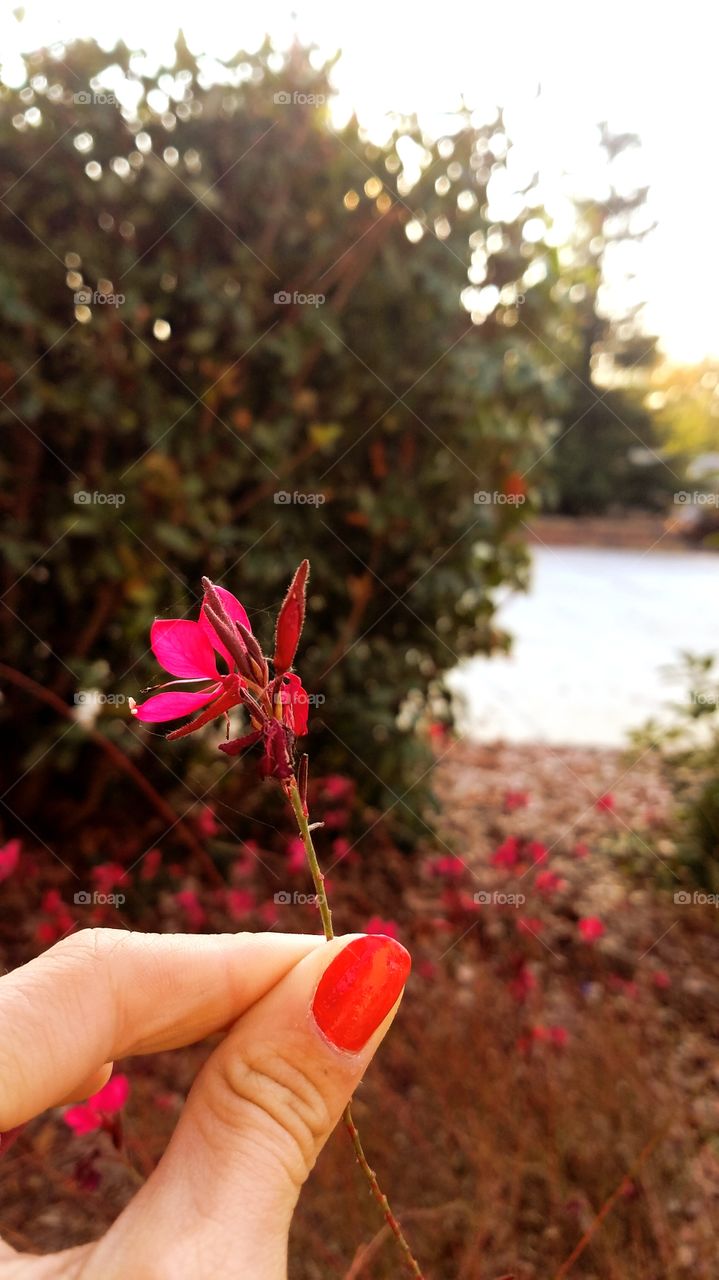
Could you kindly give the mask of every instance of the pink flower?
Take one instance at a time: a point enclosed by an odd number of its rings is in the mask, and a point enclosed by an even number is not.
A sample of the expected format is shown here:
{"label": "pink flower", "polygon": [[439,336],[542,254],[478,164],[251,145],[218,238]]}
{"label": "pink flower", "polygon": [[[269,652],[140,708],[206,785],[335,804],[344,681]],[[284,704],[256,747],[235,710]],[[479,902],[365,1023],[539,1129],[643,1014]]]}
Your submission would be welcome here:
{"label": "pink flower", "polygon": [[154,878],[157,873],[161,862],[162,854],[160,848],[152,848],[145,856],[142,862],[142,868],[140,872],[140,879],[143,881],[148,881]]}
{"label": "pink flower", "polygon": [[8,878],[18,867],[21,848],[21,841],[18,839],[11,839],[4,846],[0,847],[0,883]]}
{"label": "pink flower", "polygon": [[383,919],[377,916],[372,916],[365,926],[365,933],[370,934],[378,934],[386,936],[399,941],[399,928],[395,921],[391,920]]}
{"label": "pink flower", "polygon": [[463,862],[457,856],[444,856],[433,859],[430,863],[429,866],[430,873],[435,876],[449,880],[457,880],[462,878],[465,874],[466,868]]}
{"label": "pink flower", "polygon": [[[175,737],[198,727],[240,703],[239,688],[247,682],[238,674],[236,662],[207,616],[208,603],[204,599],[198,622],[181,619],[156,619],[151,628],[151,648],[160,665],[175,678],[167,684],[206,682],[200,690],[157,694],[139,706],[131,698],[130,705],[131,713],[144,723],[166,722],[208,707],[208,711],[176,733]],[[214,587],[231,623],[239,622],[251,633],[248,616],[243,606],[230,592],[221,587]],[[221,656],[228,668],[228,673],[222,676],[217,669],[216,655]],[[247,651],[244,642],[236,630],[235,640],[240,651]]]}
{"label": "pink flower", "polygon": [[103,894],[108,894],[114,886],[120,883],[123,879],[125,875],[125,868],[118,864],[110,862],[111,863],[100,864],[92,869],[91,877],[99,892]]}
{"label": "pink flower", "polygon": [[657,989],[664,990],[668,989],[671,985],[671,979],[669,974],[664,970],[658,970],[653,973],[652,979],[654,984]]}
{"label": "pink flower", "polygon": [[327,830],[337,830],[347,826],[349,819],[349,815],[348,811],[344,809],[335,808],[329,809],[324,813],[324,825]]}
{"label": "pink flower", "polygon": [[219,828],[213,805],[203,805],[200,810],[196,818],[196,823],[199,833],[205,838],[211,838],[218,834]]}
{"label": "pink flower", "polygon": [[195,890],[191,889],[179,890],[175,895],[175,900],[184,912],[191,928],[199,929],[206,923],[206,913]]}
{"label": "pink flower", "polygon": [[101,1128],[106,1117],[120,1111],[125,1105],[129,1096],[130,1087],[128,1078],[122,1074],[117,1074],[110,1079],[102,1089],[92,1096],[84,1103],[68,1108],[64,1113],[63,1118],[66,1124],[77,1134],[82,1135]]}
{"label": "pink flower", "polygon": [[580,935],[583,941],[590,942],[595,942],[605,935],[605,927],[601,920],[595,916],[580,918],[578,926]]}
{"label": "pink flower", "polygon": [[599,811],[614,812],[615,808],[615,796],[611,793],[607,792],[600,796],[595,802],[595,806]]}
{"label": "pink flower", "polygon": [[537,874],[535,881],[535,886],[538,891],[548,895],[556,892],[564,886],[565,882],[555,873],[549,870]]}
{"label": "pink flower", "polygon": [[305,849],[302,839],[298,836],[289,839],[287,847],[288,861],[287,865],[289,873],[297,873],[301,871],[306,867],[307,861]]}
{"label": "pink flower", "polygon": [[544,924],[539,918],[527,916],[520,918],[517,922],[517,927],[519,931],[528,933],[533,936],[538,936],[544,930]]}
{"label": "pink flower", "polygon": [[519,842],[518,838],[514,836],[509,836],[492,855],[490,859],[491,865],[495,867],[502,867],[507,869],[511,869],[515,867],[519,859]]}
{"label": "pink flower", "polygon": [[250,891],[241,889],[228,889],[225,896],[227,910],[233,919],[242,919],[247,917],[253,910],[256,904],[254,895]]}
{"label": "pink flower", "polygon": [[510,813],[516,810],[527,806],[529,802],[529,793],[525,791],[519,791],[509,790],[505,792],[503,799],[503,805],[506,812]]}
{"label": "pink flower", "polygon": [[580,841],[575,844],[573,851],[575,857],[579,858],[583,858],[589,855],[590,851],[588,844],[582,841]]}
{"label": "pink flower", "polygon": [[338,774],[330,774],[317,781],[323,795],[331,801],[340,802],[349,798],[354,791],[354,782],[350,779]]}
{"label": "pink flower", "polygon": [[527,845],[526,851],[534,865],[545,860],[548,856],[549,851],[543,843],[536,841],[530,841]]}

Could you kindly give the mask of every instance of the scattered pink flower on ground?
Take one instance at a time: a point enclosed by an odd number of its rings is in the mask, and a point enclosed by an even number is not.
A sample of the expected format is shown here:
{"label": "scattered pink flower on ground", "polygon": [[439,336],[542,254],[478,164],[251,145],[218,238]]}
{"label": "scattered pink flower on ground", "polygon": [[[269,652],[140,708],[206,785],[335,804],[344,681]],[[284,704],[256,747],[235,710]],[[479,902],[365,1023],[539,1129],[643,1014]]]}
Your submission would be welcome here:
{"label": "scattered pink flower on ground", "polygon": [[575,857],[580,858],[584,858],[588,856],[590,852],[589,846],[586,842],[580,841],[574,845],[573,852]]}
{"label": "scattered pink flower on ground", "polygon": [[590,917],[584,917],[579,920],[578,927],[581,939],[589,943],[597,941],[603,937],[606,931],[603,922],[595,915]]}
{"label": "scattered pink flower on ground", "polygon": [[537,917],[526,916],[518,919],[516,923],[518,930],[536,936],[542,933],[544,926],[543,922]]}
{"label": "scattered pink flower on ground", "polygon": [[519,860],[519,842],[516,836],[511,836],[506,839],[490,857],[490,862],[492,866],[508,869],[514,868],[517,864]]}
{"label": "scattered pink flower on ground", "polygon": [[209,805],[203,805],[195,818],[198,831],[204,838],[208,839],[217,835],[220,829],[213,806]]}
{"label": "scattered pink flower on ground", "polygon": [[67,1109],[63,1116],[64,1122],[78,1135],[89,1133],[102,1127],[105,1117],[115,1114],[124,1107],[129,1096],[130,1088],[128,1078],[122,1074],[117,1074],[110,1079],[102,1089],[82,1103]]}
{"label": "scattered pink flower on ground", "polygon": [[526,847],[526,851],[532,863],[535,865],[546,860],[549,855],[549,851],[545,845],[538,841],[529,841]]}
{"label": "scattered pink flower on ground", "polygon": [[15,872],[19,864],[21,848],[21,841],[18,839],[10,839],[4,846],[0,847],[0,883],[10,877],[9,876]]}
{"label": "scattered pink flower on ground", "polygon": [[191,889],[179,890],[175,895],[175,901],[185,913],[189,926],[194,929],[201,929],[206,922],[206,913],[195,890]]}
{"label": "scattered pink flower on ground", "polygon": [[535,881],[535,886],[538,891],[546,895],[554,893],[565,887],[566,882],[554,872],[547,870],[537,874]]}
{"label": "scattered pink flower on ground", "polygon": [[431,860],[429,864],[430,873],[436,877],[451,880],[457,880],[463,877],[467,868],[460,858],[453,856],[443,856]]}
{"label": "scattered pink flower on ground", "polygon": [[599,797],[595,803],[595,807],[600,811],[611,812],[615,812],[615,798],[613,794],[608,792]]}
{"label": "scattered pink flower on ground", "polygon": [[519,791],[509,790],[505,792],[503,799],[503,805],[506,812],[510,813],[516,810],[527,806],[530,798],[529,793],[525,791]]}
{"label": "scattered pink flower on ground", "polygon": [[245,918],[252,913],[256,905],[256,900],[254,894],[248,890],[240,889],[230,889],[226,891],[225,902],[227,910],[231,917],[236,920]]}
{"label": "scattered pink flower on ground", "polygon": [[153,879],[160,867],[162,856],[160,848],[152,848],[144,857],[141,863],[140,879],[145,882]]}
{"label": "scattered pink flower on ground", "polygon": [[321,794],[329,800],[335,802],[341,802],[350,798],[354,792],[354,781],[339,774],[331,774],[317,780],[317,784]]}
{"label": "scattered pink flower on ground", "polygon": [[669,974],[664,970],[656,970],[652,976],[652,980],[655,987],[660,990],[665,990],[671,987],[671,979]]}
{"label": "scattered pink flower on ground", "polygon": [[289,872],[293,874],[299,873],[305,869],[307,864],[305,848],[301,837],[295,836],[288,841],[287,848],[287,867]]}
{"label": "scattered pink flower on ground", "polygon": [[98,891],[103,894],[107,894],[126,877],[125,867],[115,863],[110,862],[97,865],[91,872],[91,878]]}

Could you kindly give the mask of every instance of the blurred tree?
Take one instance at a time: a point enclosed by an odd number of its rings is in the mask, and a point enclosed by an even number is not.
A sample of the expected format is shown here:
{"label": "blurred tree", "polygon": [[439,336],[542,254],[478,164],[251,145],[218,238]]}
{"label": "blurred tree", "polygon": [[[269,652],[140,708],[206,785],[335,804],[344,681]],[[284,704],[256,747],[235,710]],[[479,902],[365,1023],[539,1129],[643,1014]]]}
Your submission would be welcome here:
{"label": "blurred tree", "polygon": [[601,144],[607,159],[610,190],[607,200],[587,199],[576,202],[578,215],[572,241],[560,251],[559,273],[553,287],[558,306],[550,343],[566,374],[567,405],[557,417],[553,445],[544,460],[546,505],[569,515],[606,511],[609,507],[641,507],[661,509],[678,485],[678,476],[661,454],[661,440],[653,414],[645,402],[649,372],[657,362],[656,341],[642,330],[640,305],[631,305],[622,313],[607,303],[607,263],[612,255],[615,261],[650,231],[645,209],[647,189],[622,190],[611,182],[614,162],[640,143],[634,134],[613,134],[605,124],[601,126]]}
{"label": "blurred tree", "polygon": [[[0,417],[6,441],[2,473],[3,626],[5,659],[72,705],[79,689],[129,695],[159,676],[145,645],[152,616],[192,614],[203,572],[224,583],[246,601],[260,638],[298,560],[308,555],[313,571],[301,665],[306,686],[325,700],[313,719],[311,749],[319,767],[354,771],[365,798],[407,830],[414,825],[430,757],[422,726],[444,709],[440,677],[458,658],[502,644],[493,620],[496,588],[524,582],[525,555],[517,535],[526,493],[519,476],[544,445],[543,420],[562,403],[562,377],[549,371],[544,347],[516,324],[519,296],[534,329],[542,328],[545,299],[522,283],[534,251],[521,234],[532,196],[512,224],[497,226],[488,217],[487,183],[507,162],[501,117],[479,127],[458,116],[454,135],[432,142],[412,118],[396,121],[382,146],[368,140],[356,120],[335,131],[329,118],[330,72],[301,48],[283,56],[270,47],[201,67],[180,38],[175,67],[157,72],[123,45],[108,54],[90,42],[30,57],[25,87],[0,89],[0,192],[5,250],[0,266],[0,307],[5,333],[0,374]],[[62,822],[120,794],[115,776],[98,778],[94,750],[47,709],[30,716],[26,694],[6,689],[5,732],[19,776],[54,743],[54,750],[13,790],[12,809],[27,819],[42,795],[48,823],[60,802],[48,779],[65,770]],[[227,769],[201,740],[189,739],[181,751],[129,725],[125,709],[103,702],[98,727],[129,750],[157,785],[199,788]],[[474,501],[479,491],[513,500]]]}

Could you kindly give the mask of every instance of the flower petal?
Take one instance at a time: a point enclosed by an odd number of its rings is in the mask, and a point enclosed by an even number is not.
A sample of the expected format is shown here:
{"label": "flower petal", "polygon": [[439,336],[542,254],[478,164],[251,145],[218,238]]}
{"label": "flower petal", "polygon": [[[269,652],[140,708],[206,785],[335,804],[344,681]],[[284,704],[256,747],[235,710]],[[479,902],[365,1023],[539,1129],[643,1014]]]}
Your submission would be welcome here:
{"label": "flower petal", "polygon": [[291,730],[298,736],[303,736],[307,731],[309,707],[309,698],[302,685],[300,678],[294,673],[290,673],[285,675],[280,694],[281,702],[286,709],[284,713],[285,720]]}
{"label": "flower petal", "polygon": [[79,1105],[68,1108],[63,1114],[63,1120],[76,1134],[83,1135],[100,1128],[103,1118],[86,1105]]}
{"label": "flower petal", "polygon": [[[231,592],[220,586],[214,586],[229,617],[234,621],[240,621],[250,632],[252,629],[246,611],[242,605]],[[223,642],[218,637],[205,614],[204,603],[199,616],[199,625],[213,647],[226,661],[230,670],[235,666]]]}
{"label": "flower petal", "polygon": [[144,704],[131,708],[133,714],[138,720],[149,723],[157,723],[169,721],[193,712],[204,706],[219,694],[221,687],[218,683],[204,690],[184,693],[180,692],[160,694],[150,698]]}
{"label": "flower petal", "polygon": [[156,619],[151,627],[151,648],[159,663],[173,676],[188,678],[216,678],[218,674],[212,646],[202,626],[190,620]]}
{"label": "flower petal", "polygon": [[94,1110],[107,1113],[113,1113],[121,1109],[127,1101],[130,1090],[128,1077],[123,1074],[119,1073],[111,1077],[100,1091],[88,1098],[88,1106]]}

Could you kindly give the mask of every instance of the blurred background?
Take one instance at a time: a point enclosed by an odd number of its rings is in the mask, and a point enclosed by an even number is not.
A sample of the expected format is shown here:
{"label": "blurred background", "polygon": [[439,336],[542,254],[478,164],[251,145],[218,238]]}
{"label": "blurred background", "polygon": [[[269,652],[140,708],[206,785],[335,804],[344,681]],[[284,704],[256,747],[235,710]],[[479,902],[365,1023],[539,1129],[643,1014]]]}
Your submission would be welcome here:
{"label": "blurred background", "polygon": [[[432,1277],[713,1277],[719,1174],[716,905],[719,900],[719,368],[711,22],[694,2],[672,18],[612,2],[585,14],[566,4],[469,7],[451,0],[437,14],[365,4],[361,16],[321,2],[230,12],[214,0],[157,11],[131,2],[113,13],[73,1],[0,6],[1,594],[0,954],[7,969],[87,924],[151,930],[317,929],[301,852],[278,797],[249,764],[219,755],[220,723],[176,744],[130,718],[128,700],[164,678],[148,647],[153,617],[196,617],[205,573],[240,597],[264,646],[293,569],[307,555],[313,568],[298,669],[310,694],[311,802],[339,929],[391,932],[410,945],[416,965],[396,1028],[357,1100],[368,1147]],[[121,1065],[132,1085],[124,1117],[80,1138],[56,1112],[27,1127],[0,1162],[0,1229],[11,1244],[47,1251],[97,1234],[154,1165],[207,1046]],[[398,1266],[339,1133],[323,1156],[296,1223],[291,1277],[395,1277]]]}

